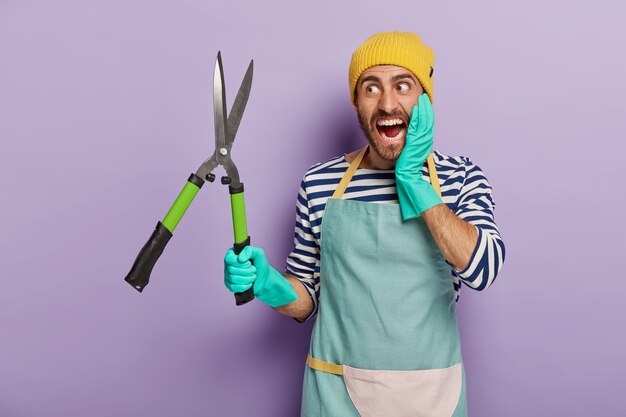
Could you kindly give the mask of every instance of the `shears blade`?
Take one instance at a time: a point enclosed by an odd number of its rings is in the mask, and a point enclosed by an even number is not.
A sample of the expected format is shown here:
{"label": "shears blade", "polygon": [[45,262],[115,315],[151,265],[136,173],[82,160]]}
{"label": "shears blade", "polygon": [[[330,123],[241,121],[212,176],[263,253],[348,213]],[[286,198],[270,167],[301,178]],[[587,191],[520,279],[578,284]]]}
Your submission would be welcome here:
{"label": "shears blade", "polygon": [[215,138],[217,150],[226,146],[228,136],[227,114],[224,77],[221,56],[221,52],[218,52],[216,62],[214,73],[214,118]]}
{"label": "shears blade", "polygon": [[228,135],[226,138],[226,145],[232,145],[235,137],[248,100],[251,89],[253,73],[253,60],[251,60],[244,77],[230,112],[228,115]]}

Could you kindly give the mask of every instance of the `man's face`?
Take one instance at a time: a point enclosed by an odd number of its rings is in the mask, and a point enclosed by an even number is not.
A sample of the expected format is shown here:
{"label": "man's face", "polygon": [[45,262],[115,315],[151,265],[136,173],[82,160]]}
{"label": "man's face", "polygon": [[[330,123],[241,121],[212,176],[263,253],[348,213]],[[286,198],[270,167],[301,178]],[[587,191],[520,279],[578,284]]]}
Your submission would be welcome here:
{"label": "man's face", "polygon": [[412,107],[417,104],[418,98],[424,91],[414,74],[405,68],[392,65],[378,65],[365,70],[361,75],[356,85],[356,108],[361,127],[366,135],[371,146],[381,159],[388,161],[396,161],[405,145],[405,137]]}

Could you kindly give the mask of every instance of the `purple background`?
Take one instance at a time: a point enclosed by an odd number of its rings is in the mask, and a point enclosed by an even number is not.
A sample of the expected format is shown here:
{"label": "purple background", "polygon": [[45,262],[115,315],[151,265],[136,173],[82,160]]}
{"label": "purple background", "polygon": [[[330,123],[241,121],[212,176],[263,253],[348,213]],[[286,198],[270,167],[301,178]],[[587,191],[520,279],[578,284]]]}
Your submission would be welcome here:
{"label": "purple background", "polygon": [[162,219],[190,174],[213,151],[212,74],[216,51],[222,50],[230,104],[250,58],[256,60],[252,93],[233,152],[246,188],[249,230],[255,244],[264,248],[274,266],[281,270],[292,243],[295,196],[304,171],[311,165],[364,144],[347,92],[347,71],[350,55],[360,42],[376,31],[399,29],[417,32],[436,53],[435,81],[436,147],[447,154],[468,156],[483,169],[494,188],[497,221],[507,248],[507,260],[494,286],[481,294],[464,287],[458,308],[467,372],[471,416],[623,416],[624,358],[623,314],[624,187],[617,170],[624,151],[626,66],[622,6],[616,2],[524,1],[425,2],[319,1],[210,2],[197,0],[49,1],[0,0],[0,316],[0,416],[293,416],[299,413],[301,382],[312,322],[301,325],[258,302],[237,309],[222,283],[222,258],[233,239],[227,189],[218,183],[205,186],[180,224],[152,276],[152,282],[140,296],[122,280],[158,220]]}

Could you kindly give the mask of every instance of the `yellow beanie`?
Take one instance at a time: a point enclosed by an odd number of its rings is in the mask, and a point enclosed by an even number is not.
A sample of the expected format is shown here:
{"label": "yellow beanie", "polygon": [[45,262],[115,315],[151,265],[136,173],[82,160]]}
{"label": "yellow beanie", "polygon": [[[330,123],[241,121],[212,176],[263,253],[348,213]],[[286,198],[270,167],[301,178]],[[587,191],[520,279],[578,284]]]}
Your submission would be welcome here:
{"label": "yellow beanie", "polygon": [[393,32],[380,32],[372,36],[357,48],[353,54],[349,70],[349,82],[351,101],[355,106],[354,95],[355,89],[358,79],[365,70],[376,65],[394,65],[406,68],[416,76],[423,88],[433,103],[433,80],[434,54],[433,50],[425,45],[417,34],[395,31]]}

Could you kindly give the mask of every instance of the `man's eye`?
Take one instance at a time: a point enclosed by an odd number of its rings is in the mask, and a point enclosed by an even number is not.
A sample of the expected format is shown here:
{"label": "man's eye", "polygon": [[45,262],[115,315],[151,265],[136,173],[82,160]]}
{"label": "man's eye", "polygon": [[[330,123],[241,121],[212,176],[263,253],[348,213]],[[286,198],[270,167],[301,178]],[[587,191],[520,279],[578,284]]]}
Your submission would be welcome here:
{"label": "man's eye", "polygon": [[378,93],[380,91],[378,87],[374,85],[371,85],[366,87],[366,92],[369,93]]}
{"label": "man's eye", "polygon": [[402,92],[406,92],[409,91],[410,87],[408,83],[399,83],[397,89],[398,87],[398,91]]}

